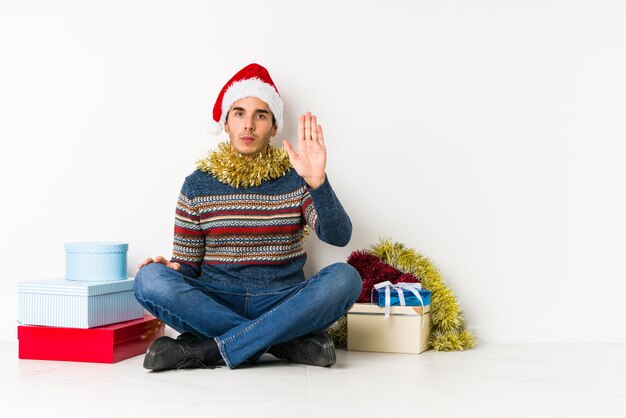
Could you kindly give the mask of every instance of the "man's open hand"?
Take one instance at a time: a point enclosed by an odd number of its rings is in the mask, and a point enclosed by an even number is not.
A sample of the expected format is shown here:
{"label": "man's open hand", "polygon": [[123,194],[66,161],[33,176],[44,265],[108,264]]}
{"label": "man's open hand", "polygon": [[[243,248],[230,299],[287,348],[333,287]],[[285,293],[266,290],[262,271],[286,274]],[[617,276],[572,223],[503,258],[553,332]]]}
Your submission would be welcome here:
{"label": "man's open hand", "polygon": [[321,125],[317,125],[317,118],[309,112],[300,116],[298,122],[298,150],[296,153],[288,141],[283,141],[283,144],[289,156],[292,165],[296,171],[306,182],[313,189],[318,188],[325,180],[326,151],[323,133]]}

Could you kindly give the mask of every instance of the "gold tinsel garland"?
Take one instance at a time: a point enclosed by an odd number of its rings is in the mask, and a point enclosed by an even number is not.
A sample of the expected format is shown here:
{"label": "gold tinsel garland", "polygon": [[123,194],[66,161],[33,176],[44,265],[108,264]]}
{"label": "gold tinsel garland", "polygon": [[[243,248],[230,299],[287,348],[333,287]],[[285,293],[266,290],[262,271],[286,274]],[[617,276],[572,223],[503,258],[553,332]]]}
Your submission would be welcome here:
{"label": "gold tinsel garland", "polygon": [[232,151],[229,142],[223,142],[218,145],[218,149],[211,152],[206,158],[198,160],[196,164],[197,169],[209,173],[220,182],[224,183],[236,188],[243,187],[258,186],[264,181],[279,178],[285,175],[291,167],[288,154],[283,148],[277,149],[269,144],[265,156],[260,153],[253,156],[245,156],[237,152]]}
{"label": "gold tinsel garland", "polygon": [[470,349],[475,345],[475,338],[467,328],[461,309],[451,289],[443,282],[440,271],[429,259],[400,243],[395,243],[383,238],[380,243],[371,247],[371,252],[385,262],[405,273],[410,273],[420,278],[424,288],[431,291],[431,320],[432,326],[429,344],[434,349],[438,351],[454,351]]}
{"label": "gold tinsel garland", "polygon": [[[420,278],[423,287],[431,291],[431,333],[428,345],[436,351],[457,351],[471,349],[476,343],[475,337],[467,330],[465,321],[462,316],[461,309],[451,289],[446,286],[441,277],[441,273],[431,261],[414,250],[406,247],[402,244],[392,242],[388,239],[381,239],[380,243],[371,247],[371,253],[378,257],[384,262],[396,268],[404,273],[410,273]],[[346,348],[347,336],[347,326],[346,315],[330,327],[327,331],[338,348]]]}

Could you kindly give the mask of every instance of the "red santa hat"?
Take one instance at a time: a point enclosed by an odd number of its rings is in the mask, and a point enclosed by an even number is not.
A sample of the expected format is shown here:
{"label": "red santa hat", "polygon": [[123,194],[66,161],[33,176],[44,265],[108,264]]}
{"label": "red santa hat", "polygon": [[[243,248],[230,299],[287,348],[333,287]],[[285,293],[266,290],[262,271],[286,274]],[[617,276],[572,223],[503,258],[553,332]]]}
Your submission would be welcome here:
{"label": "red santa hat", "polygon": [[213,120],[209,122],[208,130],[210,134],[217,135],[222,131],[227,113],[234,102],[245,97],[255,97],[261,100],[267,104],[276,121],[277,132],[280,132],[283,126],[283,103],[278,91],[271,78],[267,69],[257,63],[252,63],[243,68],[226,83],[219,94],[213,109]]}

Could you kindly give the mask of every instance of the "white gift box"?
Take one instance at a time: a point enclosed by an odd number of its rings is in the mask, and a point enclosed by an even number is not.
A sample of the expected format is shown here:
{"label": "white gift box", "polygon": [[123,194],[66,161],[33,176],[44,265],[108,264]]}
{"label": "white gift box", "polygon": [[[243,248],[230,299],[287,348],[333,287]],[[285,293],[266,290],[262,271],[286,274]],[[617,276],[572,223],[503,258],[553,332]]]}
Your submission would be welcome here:
{"label": "white gift box", "polygon": [[128,244],[119,242],[89,241],[82,242],[70,242],[65,244],[66,262],[66,270],[65,279],[79,281],[101,281],[124,280],[127,278],[127,258]]}
{"label": "white gift box", "polygon": [[18,282],[18,323],[25,325],[37,325],[76,328],[91,328],[141,318],[144,314],[144,310],[134,297],[133,288],[134,278],[104,282],[84,282],[72,281],[61,278]]}
{"label": "white gift box", "polygon": [[390,316],[385,318],[385,308],[371,303],[355,303],[347,313],[347,349],[353,351],[385,352],[390,353],[411,353],[418,354],[428,349],[428,340],[430,332],[430,305],[424,306],[390,306]]}

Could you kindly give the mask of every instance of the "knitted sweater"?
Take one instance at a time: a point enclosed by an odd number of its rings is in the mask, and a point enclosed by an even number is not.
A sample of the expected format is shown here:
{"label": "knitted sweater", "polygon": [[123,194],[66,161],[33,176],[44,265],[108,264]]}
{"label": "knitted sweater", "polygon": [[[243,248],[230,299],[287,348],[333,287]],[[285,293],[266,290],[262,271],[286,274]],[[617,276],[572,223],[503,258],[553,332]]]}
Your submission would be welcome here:
{"label": "knitted sweater", "polygon": [[306,260],[306,254],[303,246],[304,228],[307,224],[323,242],[338,246],[346,246],[350,239],[352,230],[351,222],[327,180],[315,190],[310,189],[294,169],[290,169],[282,178],[262,182],[259,186],[238,189],[220,182],[207,173],[197,170],[185,179],[176,208],[173,254],[171,261],[180,263],[182,274],[208,281],[216,286],[243,289],[253,288],[275,289],[291,285],[305,280],[303,270]]}

